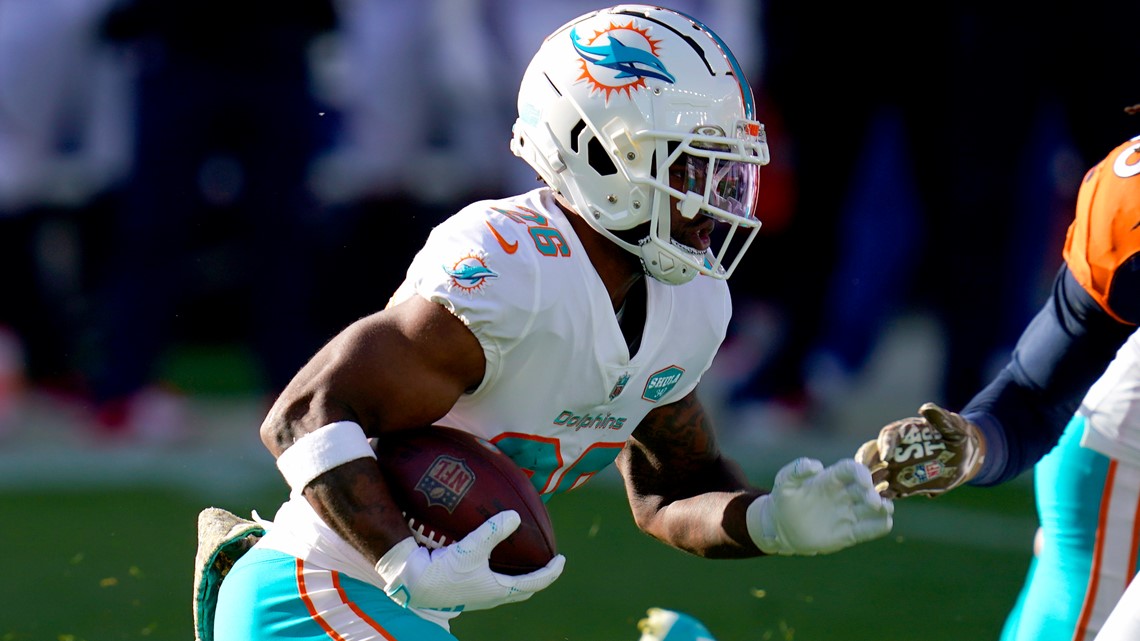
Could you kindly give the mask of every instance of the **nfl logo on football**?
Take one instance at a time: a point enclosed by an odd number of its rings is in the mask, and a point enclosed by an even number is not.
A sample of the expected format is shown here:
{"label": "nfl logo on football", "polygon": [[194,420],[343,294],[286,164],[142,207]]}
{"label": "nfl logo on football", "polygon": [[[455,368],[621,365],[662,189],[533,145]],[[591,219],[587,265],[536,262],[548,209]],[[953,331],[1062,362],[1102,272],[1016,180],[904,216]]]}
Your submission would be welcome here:
{"label": "nfl logo on football", "polygon": [[427,498],[429,505],[438,505],[452,512],[458,504],[474,484],[476,476],[464,460],[442,455],[435,459],[416,485],[416,489],[424,494]]}

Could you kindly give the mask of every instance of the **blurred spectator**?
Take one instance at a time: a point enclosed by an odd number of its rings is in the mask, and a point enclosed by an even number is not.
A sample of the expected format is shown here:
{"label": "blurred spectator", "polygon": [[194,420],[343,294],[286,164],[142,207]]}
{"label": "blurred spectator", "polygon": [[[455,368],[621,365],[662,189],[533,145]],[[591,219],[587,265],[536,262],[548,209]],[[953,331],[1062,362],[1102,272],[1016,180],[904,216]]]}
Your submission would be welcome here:
{"label": "blurred spectator", "polygon": [[[317,293],[317,327],[330,336],[355,319],[381,308],[404,276],[401,270],[390,267],[407,263],[422,240],[441,217],[450,198],[460,198],[460,183],[469,184],[486,162],[463,168],[429,160],[445,153],[443,134],[453,127],[478,125],[443,115],[450,106],[441,104],[435,52],[440,46],[439,34],[431,33],[435,2],[411,3],[398,0],[337,0],[334,4],[339,26],[334,38],[327,39],[319,49],[316,78],[320,93],[337,115],[338,126],[331,144],[314,161],[308,180],[328,212],[322,232],[329,241],[313,276],[322,284]],[[456,28],[451,37],[462,37],[463,24],[445,13],[438,29]],[[354,273],[370,274],[366,288],[342,275]],[[480,62],[480,56],[468,55],[471,65]]]}
{"label": "blurred spectator", "polygon": [[128,171],[130,160],[130,130],[128,108],[130,64],[99,38],[100,23],[114,0],[0,0],[0,270],[6,276],[0,298],[0,433],[17,424],[22,392],[30,384],[73,392],[79,385],[78,354],[84,350],[82,326],[89,303],[90,277],[98,262],[98,254],[91,251],[92,239],[111,205],[113,192]]}
{"label": "blurred spectator", "polygon": [[161,439],[178,438],[185,416],[177,391],[163,388],[159,376],[160,359],[176,341],[249,339],[271,391],[280,389],[321,339],[312,329],[314,239],[321,220],[305,181],[309,161],[325,143],[326,127],[310,84],[308,46],[337,25],[331,5],[318,1],[125,0],[108,16],[104,33],[137,60],[134,164],[111,235],[111,262],[99,289],[96,344],[100,350],[90,362],[91,389],[98,407],[98,426],[105,434],[135,434]]}
{"label": "blurred spectator", "polygon": [[[736,391],[736,404],[761,402],[792,407],[806,417],[853,384],[892,316],[902,311],[929,310],[942,327],[947,359],[939,402],[959,407],[988,377],[1044,295],[1075,193],[1070,188],[1100,151],[1124,137],[1121,87],[1136,88],[1134,57],[1117,3],[1103,2],[1068,10],[1028,15],[1020,9],[953,5],[906,15],[882,15],[864,6],[831,6],[824,22],[813,7],[769,2],[764,18],[768,56],[767,88],[786,119],[797,186],[796,213],[783,241],[748,256],[757,275],[783,273],[786,277],[756,279],[756,286],[740,295],[774,305],[782,341]],[[1112,123],[1110,135],[1091,136],[1079,130],[1086,122]],[[1004,313],[996,324],[994,310]]]}

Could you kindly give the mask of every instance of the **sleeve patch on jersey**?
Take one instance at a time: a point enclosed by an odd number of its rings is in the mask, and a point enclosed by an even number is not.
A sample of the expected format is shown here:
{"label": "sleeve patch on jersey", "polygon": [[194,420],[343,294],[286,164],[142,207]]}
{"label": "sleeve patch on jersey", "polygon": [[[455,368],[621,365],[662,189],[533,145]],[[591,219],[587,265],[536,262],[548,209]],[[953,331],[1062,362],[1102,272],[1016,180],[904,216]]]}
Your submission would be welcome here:
{"label": "sleeve patch on jersey", "polygon": [[660,400],[674,388],[684,375],[685,370],[678,366],[672,365],[657,372],[650,376],[647,381],[641,397],[652,402],[656,402]]}
{"label": "sleeve patch on jersey", "polygon": [[498,278],[499,274],[489,267],[486,254],[481,251],[471,250],[450,265],[444,264],[442,268],[449,277],[448,290],[469,294],[481,293],[491,280]]}

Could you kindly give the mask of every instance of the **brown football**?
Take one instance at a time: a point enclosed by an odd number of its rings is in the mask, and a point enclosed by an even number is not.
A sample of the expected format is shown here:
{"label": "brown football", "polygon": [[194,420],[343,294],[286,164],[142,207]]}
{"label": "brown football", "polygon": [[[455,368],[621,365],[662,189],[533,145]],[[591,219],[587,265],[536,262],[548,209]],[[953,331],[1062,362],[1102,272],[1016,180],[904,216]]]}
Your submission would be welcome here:
{"label": "brown football", "polygon": [[388,433],[372,441],[381,471],[397,504],[401,507],[414,535],[421,545],[436,548],[456,542],[499,512],[510,509],[517,510],[521,520],[519,528],[495,547],[490,556],[490,567],[495,572],[512,575],[524,574],[544,567],[556,554],[554,531],[544,504],[525,473],[504,454],[488,442],[469,433],[440,425]]}

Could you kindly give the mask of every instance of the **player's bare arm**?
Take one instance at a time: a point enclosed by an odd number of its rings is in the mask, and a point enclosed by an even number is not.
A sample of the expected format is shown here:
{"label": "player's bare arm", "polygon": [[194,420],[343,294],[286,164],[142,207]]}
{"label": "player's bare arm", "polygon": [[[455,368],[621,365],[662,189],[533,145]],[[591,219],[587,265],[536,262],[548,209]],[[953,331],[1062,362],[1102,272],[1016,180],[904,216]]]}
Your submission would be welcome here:
{"label": "player's bare arm", "polygon": [[[276,458],[303,435],[340,420],[358,423],[368,437],[374,437],[382,432],[431,424],[445,414],[465,390],[477,386],[483,375],[483,352],[476,339],[460,320],[439,305],[414,296],[406,302],[357,321],[338,334],[310,360],[279,396],[261,427],[261,438]],[[323,520],[375,563],[391,546],[408,536],[408,529],[399,510],[390,499],[374,459],[364,458],[344,463],[315,477],[303,492]]]}
{"label": "player's bare arm", "polygon": [[715,558],[736,558],[760,555],[760,551],[749,536],[745,520],[746,507],[762,492],[750,486],[738,465],[722,456],[717,446],[710,419],[694,391],[679,401],[656,409],[649,413],[634,432],[617,460],[636,523],[643,531],[668,544],[696,555]]}
{"label": "player's bare arm", "polygon": [[750,486],[736,463],[725,458],[717,449],[709,420],[694,392],[679,401],[650,412],[630,437],[617,462],[625,482],[634,518],[642,530],[664,542],[694,554],[712,558],[739,558],[762,554],[810,555],[831,553],[884,535],[891,530],[893,505],[876,492],[869,469],[849,457],[825,468],[819,461],[801,456],[778,471],[771,491],[766,493]]}

